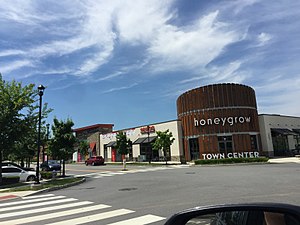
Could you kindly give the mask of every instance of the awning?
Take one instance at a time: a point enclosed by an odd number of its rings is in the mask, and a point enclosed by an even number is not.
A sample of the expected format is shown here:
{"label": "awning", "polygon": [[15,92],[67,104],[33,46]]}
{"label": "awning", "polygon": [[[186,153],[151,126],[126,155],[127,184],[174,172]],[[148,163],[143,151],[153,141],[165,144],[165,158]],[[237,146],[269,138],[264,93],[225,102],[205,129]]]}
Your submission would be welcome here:
{"label": "awning", "polygon": [[296,133],[286,128],[271,128],[271,132],[272,132],[283,135],[297,135]]}
{"label": "awning", "polygon": [[132,143],[135,144],[150,143],[154,140],[157,138],[155,137],[157,136],[152,136],[148,138],[148,137],[139,138],[135,141]]}
{"label": "awning", "polygon": [[90,149],[94,150],[96,145],[96,142],[92,142],[89,144],[90,148]]}
{"label": "awning", "polygon": [[300,134],[300,129],[294,129],[292,130],[298,134]]}
{"label": "awning", "polygon": [[151,136],[153,137],[149,137],[149,141],[147,137],[143,143],[150,143],[157,138],[155,137],[157,136]]}
{"label": "awning", "polygon": [[116,141],[112,141],[110,142],[105,146],[108,147],[115,147],[116,145]]}
{"label": "awning", "polygon": [[134,144],[140,144],[144,142],[146,138],[138,138],[137,140],[132,143]]}

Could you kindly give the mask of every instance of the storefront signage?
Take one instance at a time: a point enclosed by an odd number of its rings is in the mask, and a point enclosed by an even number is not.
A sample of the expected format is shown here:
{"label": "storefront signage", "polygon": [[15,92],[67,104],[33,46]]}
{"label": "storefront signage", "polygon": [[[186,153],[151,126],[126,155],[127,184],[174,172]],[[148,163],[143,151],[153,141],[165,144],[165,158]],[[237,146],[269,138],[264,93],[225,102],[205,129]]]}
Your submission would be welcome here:
{"label": "storefront signage", "polygon": [[259,156],[259,152],[235,152],[233,153],[226,153],[228,154],[222,153],[216,153],[202,154],[204,160],[205,159],[217,159],[234,158],[258,158]]}
{"label": "storefront signage", "polygon": [[197,120],[199,119],[194,118],[194,125],[195,127],[209,125],[220,125],[224,126],[227,124],[229,124],[231,126],[238,123],[242,124],[246,123],[250,123],[251,119],[251,117],[246,117],[241,116],[237,117],[217,117],[213,118],[203,119]]}
{"label": "storefront signage", "polygon": [[155,133],[155,127],[153,126],[149,126],[141,128],[140,129],[141,134],[154,133]]}

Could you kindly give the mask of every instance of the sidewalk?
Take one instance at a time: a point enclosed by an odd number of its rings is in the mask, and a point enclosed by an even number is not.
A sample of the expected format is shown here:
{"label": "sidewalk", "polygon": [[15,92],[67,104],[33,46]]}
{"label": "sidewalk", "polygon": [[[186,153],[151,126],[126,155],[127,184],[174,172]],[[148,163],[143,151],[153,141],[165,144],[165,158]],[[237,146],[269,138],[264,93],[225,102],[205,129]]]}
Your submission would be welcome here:
{"label": "sidewalk", "polygon": [[0,192],[0,202],[4,200],[12,199],[17,198],[23,197],[34,194],[35,193],[39,191],[20,191],[18,192]]}
{"label": "sidewalk", "polygon": [[[61,185],[43,188],[38,190],[19,191],[9,192],[4,192],[10,189],[8,188],[4,189],[0,189],[0,202],[5,200],[19,198],[36,194],[41,193],[49,192],[55,190],[66,188],[85,182],[86,178],[82,178],[78,181],[77,181]],[[35,185],[36,184],[31,183],[28,183],[29,186]],[[39,185],[38,183],[37,185]]]}
{"label": "sidewalk", "polygon": [[284,158],[273,158],[269,159],[269,162],[272,163],[300,163],[300,157],[286,157]]}

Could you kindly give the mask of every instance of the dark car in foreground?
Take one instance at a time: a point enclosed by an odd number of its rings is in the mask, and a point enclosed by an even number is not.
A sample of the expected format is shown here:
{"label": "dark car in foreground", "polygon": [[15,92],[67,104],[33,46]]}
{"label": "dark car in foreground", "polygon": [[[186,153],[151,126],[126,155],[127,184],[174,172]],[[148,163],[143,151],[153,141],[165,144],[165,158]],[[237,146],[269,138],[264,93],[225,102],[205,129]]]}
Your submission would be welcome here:
{"label": "dark car in foreground", "polygon": [[101,156],[94,156],[90,157],[87,161],[86,159],[85,163],[87,166],[90,165],[94,166],[95,165],[103,165],[104,163],[104,158]]}
{"label": "dark car in foreground", "polygon": [[300,206],[280,203],[251,203],[247,204],[231,204],[204,206],[197,207],[190,209],[185,210],[175,214],[170,218],[168,220],[164,225],[194,225],[198,224],[215,225],[300,225]]}
{"label": "dark car in foreground", "polygon": [[61,166],[60,161],[56,160],[50,160],[43,162],[40,166],[40,168],[44,171],[59,171],[61,170]]}

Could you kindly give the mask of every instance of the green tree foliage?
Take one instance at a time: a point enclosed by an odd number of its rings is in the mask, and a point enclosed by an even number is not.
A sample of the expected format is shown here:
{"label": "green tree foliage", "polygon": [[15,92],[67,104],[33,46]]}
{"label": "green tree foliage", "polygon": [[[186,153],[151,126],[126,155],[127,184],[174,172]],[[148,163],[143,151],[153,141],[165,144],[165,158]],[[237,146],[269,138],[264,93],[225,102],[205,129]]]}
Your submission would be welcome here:
{"label": "green tree foliage", "polygon": [[128,139],[127,138],[126,134],[120,131],[120,132],[117,133],[116,140],[116,147],[118,154],[125,155],[127,155],[128,154],[132,144],[130,140]]}
{"label": "green tree foliage", "polygon": [[81,155],[82,156],[84,157],[85,156],[88,154],[89,147],[89,143],[85,140],[81,141],[79,141],[78,151]]}
{"label": "green tree foliage", "polygon": [[176,138],[173,138],[172,132],[171,132],[168,130],[164,131],[156,131],[157,137],[155,141],[152,145],[153,149],[159,151],[157,150],[161,150],[163,151],[166,162],[167,165],[167,151],[169,151],[171,146],[175,139]]}
{"label": "green tree foliage", "polygon": [[120,132],[117,133],[116,140],[116,147],[118,154],[124,155],[123,164],[123,170],[126,170],[126,160],[125,155],[127,155],[132,147],[132,143],[130,139],[127,139],[126,133],[120,131]]}
{"label": "green tree foliage", "polygon": [[[13,151],[9,156],[9,159],[13,160],[17,160],[21,162],[21,166],[24,166],[25,161],[29,168],[30,162],[33,157],[37,152],[37,147],[36,143],[37,137],[38,115],[38,112],[35,110],[38,106],[35,107],[31,107],[25,119],[21,121],[19,125],[23,131],[19,135],[21,138],[17,141],[16,141],[14,146]],[[47,140],[47,135],[46,137],[47,131],[45,126],[45,122],[44,120],[52,110],[47,108],[47,103],[45,103],[43,107],[42,114],[41,137],[41,145],[44,150]]]}
{"label": "green tree foliage", "polygon": [[52,131],[53,137],[49,143],[49,147],[50,153],[54,159],[58,159],[63,160],[63,176],[65,176],[65,161],[71,158],[73,153],[74,153],[74,145],[76,142],[76,137],[74,136],[72,128],[74,125],[73,121],[70,119],[65,120],[67,121],[60,120],[60,121],[56,118],[54,118],[52,127]]}
{"label": "green tree foliage", "polygon": [[[38,115],[35,111],[38,107],[37,102],[38,93],[35,89],[35,85],[31,84],[23,86],[22,83],[14,81],[8,82],[3,80],[0,73],[0,163],[2,163],[2,155],[4,159],[14,158],[23,160],[26,157],[33,157],[34,151],[33,147],[36,142],[37,122]],[[0,184],[2,181],[2,168],[0,165]],[[45,116],[51,111],[47,110],[43,112]]]}

